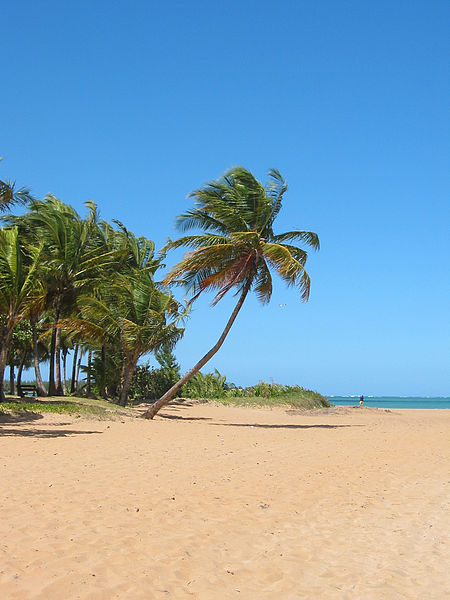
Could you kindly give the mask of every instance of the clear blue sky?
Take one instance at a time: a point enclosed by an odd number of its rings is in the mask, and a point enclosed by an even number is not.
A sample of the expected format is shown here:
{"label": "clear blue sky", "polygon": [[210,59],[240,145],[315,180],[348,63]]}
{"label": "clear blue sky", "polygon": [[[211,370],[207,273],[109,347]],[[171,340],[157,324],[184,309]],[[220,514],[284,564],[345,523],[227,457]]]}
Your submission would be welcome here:
{"label": "clear blue sky", "polygon": [[[450,395],[449,358],[448,113],[448,27],[450,5],[443,1],[390,0],[294,1],[165,2],[83,1],[3,2],[1,46],[0,175],[31,187],[36,196],[51,192],[83,212],[83,202],[93,198],[105,219],[119,218],[134,232],[152,238],[160,248],[168,235],[175,237],[174,217],[191,205],[185,195],[233,165],[243,165],[263,180],[269,167],[278,167],[290,184],[278,230],[309,228],[320,235],[322,249],[307,263],[313,285],[309,304],[304,304],[279,281],[270,306],[261,308],[253,298],[247,302],[220,353],[210,362],[234,382],[247,385],[263,379],[312,387],[326,394],[377,394]],[[207,297],[198,302],[176,353],[186,370],[215,342],[232,308],[233,296],[211,309]]]}

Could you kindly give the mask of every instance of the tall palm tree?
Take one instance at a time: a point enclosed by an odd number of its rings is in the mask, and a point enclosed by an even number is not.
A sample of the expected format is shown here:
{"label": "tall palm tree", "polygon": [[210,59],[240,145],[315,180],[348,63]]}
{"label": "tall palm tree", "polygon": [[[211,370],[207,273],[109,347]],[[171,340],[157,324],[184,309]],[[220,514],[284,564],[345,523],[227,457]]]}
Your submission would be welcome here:
{"label": "tall palm tree", "polygon": [[[111,281],[116,281],[116,275],[125,276],[124,282],[129,279],[133,280],[137,276],[153,286],[153,275],[160,266],[161,258],[155,257],[155,247],[154,242],[142,236],[137,237],[119,221],[113,220],[118,229],[104,221],[100,221],[97,228],[96,243],[105,252],[111,252],[117,258],[111,268],[103,271],[103,275],[97,286],[96,298],[104,283],[110,287]],[[110,392],[114,397],[121,386],[120,364],[125,365],[118,341],[109,339],[107,335],[100,348],[96,348],[92,363],[94,367],[97,388],[105,400]]]}
{"label": "tall palm tree", "polygon": [[71,313],[75,305],[76,298],[94,285],[97,277],[103,274],[103,270],[113,264],[117,253],[104,248],[98,240],[97,207],[91,202],[86,203],[89,212],[86,219],[82,219],[73,208],[50,194],[43,201],[34,200],[30,202],[28,212],[18,217],[8,217],[8,221],[18,226],[24,236],[32,240],[43,240],[45,255],[46,309],[53,311],[53,326],[50,344],[49,395],[62,395],[63,391],[60,370],[60,331],[58,324],[60,318]]}
{"label": "tall palm tree", "polygon": [[275,271],[287,284],[298,288],[303,302],[308,300],[310,289],[310,279],[305,269],[307,257],[306,251],[290,243],[298,241],[317,250],[319,246],[318,235],[310,231],[296,230],[276,235],[273,230],[274,222],[280,211],[287,184],[278,171],[273,169],[268,172],[268,182],[265,187],[248,171],[241,167],[234,167],[221,178],[192,193],[197,206],[178,217],[178,227],[183,230],[197,229],[204,230],[202,234],[185,236],[166,245],[167,249],[185,246],[191,249],[179,263],[174,266],[165,280],[166,284],[181,284],[191,289],[194,301],[203,291],[215,290],[214,306],[230,289],[235,289],[238,301],[217,343],[205,354],[201,360],[144,413],[144,417],[151,420],[188,380],[200,370],[221,347],[249,292],[253,290],[262,303],[269,302],[272,292],[272,281],[271,270]]}
{"label": "tall palm tree", "polygon": [[17,227],[0,229],[0,313],[3,317],[0,326],[0,401],[5,401],[5,396],[3,386],[4,374],[8,352],[11,344],[14,328],[19,321],[28,317],[30,308],[34,303],[34,296],[40,294],[41,281],[38,275],[42,250],[42,246],[25,246],[20,239]]}

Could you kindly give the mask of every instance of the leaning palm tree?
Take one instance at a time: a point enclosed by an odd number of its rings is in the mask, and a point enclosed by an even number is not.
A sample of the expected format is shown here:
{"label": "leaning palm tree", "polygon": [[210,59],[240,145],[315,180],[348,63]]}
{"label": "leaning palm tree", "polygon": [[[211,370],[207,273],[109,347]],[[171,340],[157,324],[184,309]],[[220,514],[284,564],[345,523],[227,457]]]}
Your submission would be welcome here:
{"label": "leaning palm tree", "polygon": [[201,360],[144,413],[144,417],[150,419],[173,397],[182,386],[202,368],[221,347],[249,292],[253,290],[262,303],[269,302],[272,292],[272,281],[271,270],[275,271],[287,284],[298,288],[303,302],[308,300],[310,289],[310,279],[305,269],[307,252],[289,242],[298,241],[316,250],[320,248],[318,236],[314,232],[297,230],[279,234],[274,233],[273,224],[282,206],[283,197],[288,185],[276,169],[269,170],[268,181],[265,187],[248,171],[241,167],[235,167],[226,173],[220,180],[212,182],[192,193],[197,206],[178,217],[178,226],[183,230],[198,229],[203,230],[203,234],[185,236],[166,245],[167,249],[185,246],[191,249],[179,263],[174,266],[165,280],[166,284],[181,284],[190,289],[194,300],[204,291],[213,290],[217,293],[212,303],[216,304],[230,289],[235,289],[238,301],[217,343],[205,354]]}

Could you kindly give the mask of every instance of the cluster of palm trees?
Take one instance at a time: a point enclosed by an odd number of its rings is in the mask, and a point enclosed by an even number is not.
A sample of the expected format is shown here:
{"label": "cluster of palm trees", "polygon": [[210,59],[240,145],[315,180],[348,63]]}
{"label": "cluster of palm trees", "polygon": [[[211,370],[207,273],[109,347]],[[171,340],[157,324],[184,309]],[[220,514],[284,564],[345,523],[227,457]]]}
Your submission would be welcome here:
{"label": "cluster of palm trees", "polygon": [[[6,215],[2,218],[4,225],[0,230],[0,312],[2,316],[0,335],[0,399],[4,401],[3,379],[15,327],[21,321],[28,320],[31,326],[36,384],[40,395],[46,395],[39,368],[38,338],[47,343],[49,366],[48,395],[56,396],[65,394],[65,360],[69,347],[74,349],[74,366],[71,391],[75,391],[77,357],[86,348],[88,355],[88,376],[94,360],[99,363],[96,372],[101,394],[105,397],[116,397],[122,405],[126,404],[129,386],[136,364],[141,356],[164,345],[175,345],[185,330],[179,326],[183,311],[181,305],[155,281],[154,274],[160,266],[160,259],[155,257],[153,243],[148,239],[135,236],[119,223],[115,227],[99,219],[96,206],[91,202],[87,203],[88,216],[82,219],[75,210],[50,194],[41,200],[28,198],[27,211],[19,216]],[[91,382],[88,377],[87,393]]]}
{"label": "cluster of palm trees", "polygon": [[[154,243],[143,237],[137,237],[116,220],[113,225],[99,219],[96,206],[91,201],[86,204],[88,214],[84,219],[70,206],[50,195],[41,200],[32,199],[27,189],[16,191],[9,182],[0,182],[0,209],[8,209],[15,201],[26,205],[26,212],[18,216],[5,214],[0,234],[0,400],[4,400],[3,379],[15,327],[21,321],[28,320],[32,330],[32,350],[39,394],[45,393],[39,370],[38,340],[44,341],[48,350],[49,370],[49,395],[62,395],[65,390],[63,373],[67,348],[74,348],[74,367],[83,348],[88,352],[88,394],[90,368],[95,364],[97,388],[104,397],[117,398],[120,404],[126,404],[132,376],[140,357],[163,347],[172,348],[184,333],[182,324],[189,307],[176,302],[169,289],[173,285],[182,285],[190,290],[193,302],[203,291],[215,290],[214,304],[233,288],[239,299],[219,340],[203,358],[145,412],[145,418],[152,418],[221,347],[249,292],[253,290],[262,303],[269,302],[272,292],[272,273],[277,272],[286,283],[298,288],[304,301],[309,298],[310,280],[305,268],[308,253],[291,242],[299,241],[315,249],[319,248],[318,236],[313,232],[296,230],[277,235],[272,229],[288,185],[277,170],[269,171],[268,183],[264,186],[247,170],[237,166],[220,178],[193,192],[195,206],[177,219],[181,230],[197,229],[203,233],[184,236],[168,243],[161,253],[155,254]],[[188,252],[160,283],[156,279],[162,258],[170,248],[186,247]],[[76,379],[74,368],[72,389]]]}

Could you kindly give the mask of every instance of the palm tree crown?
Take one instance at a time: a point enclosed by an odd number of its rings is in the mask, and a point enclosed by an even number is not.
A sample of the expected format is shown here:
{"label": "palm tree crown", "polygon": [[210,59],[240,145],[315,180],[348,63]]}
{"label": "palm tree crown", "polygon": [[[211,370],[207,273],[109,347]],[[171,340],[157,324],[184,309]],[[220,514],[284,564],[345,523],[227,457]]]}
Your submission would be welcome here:
{"label": "palm tree crown", "polygon": [[196,207],[181,215],[176,222],[183,231],[195,228],[204,230],[204,234],[185,236],[175,241],[170,241],[165,248],[174,248],[185,246],[192,249],[171,271],[165,279],[165,283],[179,283],[192,289],[194,299],[204,290],[215,290],[214,305],[232,288],[237,288],[238,293],[246,286],[254,291],[261,302],[268,303],[272,293],[272,282],[271,269],[277,272],[286,283],[300,289],[302,300],[307,301],[310,291],[310,279],[305,269],[307,254],[305,250],[286,242],[299,241],[315,250],[319,249],[318,235],[310,231],[295,230],[280,234],[274,234],[273,224],[282,207],[283,198],[288,185],[276,169],[269,170],[268,181],[265,187],[248,171],[240,166],[227,172],[221,179],[193,192],[190,196],[196,200]]}

